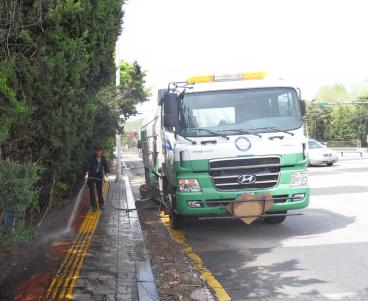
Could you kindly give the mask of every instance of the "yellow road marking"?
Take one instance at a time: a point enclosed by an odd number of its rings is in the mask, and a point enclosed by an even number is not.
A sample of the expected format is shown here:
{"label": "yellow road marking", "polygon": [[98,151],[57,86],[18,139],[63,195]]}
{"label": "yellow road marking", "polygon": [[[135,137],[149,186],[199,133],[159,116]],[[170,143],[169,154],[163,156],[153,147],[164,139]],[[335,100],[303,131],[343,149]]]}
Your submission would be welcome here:
{"label": "yellow road marking", "polygon": [[[100,212],[98,212],[99,216],[95,219],[94,220],[89,227],[87,234],[86,241],[85,239],[83,249],[82,251],[74,262],[73,266],[72,271],[67,279],[67,281],[61,293],[60,298],[63,299],[64,297],[68,300],[72,299],[72,293],[74,286],[76,282],[79,277],[79,273],[80,269],[82,266],[84,261],[84,257],[86,256],[88,248],[92,239],[93,234],[95,230],[100,216]],[[70,279],[71,281],[70,286],[68,286]]]}
{"label": "yellow road marking", "polygon": [[165,225],[171,237],[183,246],[184,251],[193,262],[194,263],[194,267],[201,275],[201,276],[213,290],[215,292],[216,296],[219,301],[230,301],[232,297],[230,297],[222,286],[209,270],[204,266],[202,260],[193,250],[191,246],[187,243],[185,235],[182,231],[176,229],[172,229],[170,225],[169,216],[164,214],[161,210],[160,216],[161,222]]}
{"label": "yellow road marking", "polygon": [[68,276],[67,276],[63,285],[63,288],[58,298],[62,300],[65,299],[72,299],[72,294],[65,296],[68,290],[73,290],[74,286],[69,286],[69,283],[72,279],[72,283],[75,283],[76,279],[79,278],[79,272],[80,268],[76,268],[82,265],[80,263],[84,263],[84,258],[87,253],[88,248],[92,239],[92,236],[100,216],[100,212],[98,212],[97,218],[92,217],[90,222],[84,234],[87,234],[81,244],[81,247],[74,259],[73,264],[70,271]]}
{"label": "yellow road marking", "polygon": [[56,274],[56,275],[47,291],[46,298],[46,300],[54,300],[58,292],[58,290],[60,286],[60,284],[63,280],[64,272],[65,268],[67,272],[68,267],[70,264],[70,260],[72,256],[76,249],[80,244],[82,237],[81,233],[86,226],[90,219],[85,218],[85,220],[84,221],[80,227],[79,233],[77,237],[74,241],[71,247],[68,249],[67,254],[63,262],[59,268]]}
{"label": "yellow road marking", "polygon": [[[79,229],[77,236],[68,250],[66,255],[62,263],[58,269],[49,287],[44,294],[41,300],[68,300],[72,299],[74,286],[79,276],[79,272],[82,266],[94,233],[98,223],[101,213],[100,211],[95,212],[89,211]],[[110,184],[108,182],[103,184],[103,192],[105,200],[107,200],[108,193]]]}
{"label": "yellow road marking", "polygon": [[71,247],[65,263],[58,273],[57,272],[55,286],[51,290],[52,294],[50,295],[51,299],[46,300],[63,300],[59,290],[67,285],[68,281],[69,272],[74,273],[73,269],[70,269],[76,257],[80,256],[80,250],[82,247],[84,240],[84,234],[86,233],[86,229],[88,228],[90,223],[93,221],[91,217],[92,214],[97,217],[99,214],[99,212],[97,213],[88,212],[88,213],[79,231],[80,232],[80,236],[76,243]]}

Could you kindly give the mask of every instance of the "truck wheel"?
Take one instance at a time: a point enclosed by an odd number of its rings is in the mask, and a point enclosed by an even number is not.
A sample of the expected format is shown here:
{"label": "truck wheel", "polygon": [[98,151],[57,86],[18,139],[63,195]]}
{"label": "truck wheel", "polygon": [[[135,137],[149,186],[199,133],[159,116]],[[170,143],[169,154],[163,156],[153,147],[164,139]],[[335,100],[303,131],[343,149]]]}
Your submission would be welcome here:
{"label": "truck wheel", "polygon": [[176,229],[178,229],[182,227],[182,216],[176,214],[173,210],[169,212],[169,216],[171,228]]}
{"label": "truck wheel", "polygon": [[170,224],[172,229],[177,229],[181,228],[183,220],[183,217],[175,212],[176,206],[175,198],[171,195],[173,194],[168,194],[167,199],[168,197],[168,202],[169,208],[168,208]]}
{"label": "truck wheel", "polygon": [[[285,220],[286,216],[272,216],[270,217],[264,217],[263,222],[266,224],[280,224]],[[271,213],[278,214],[285,214],[288,212],[286,211],[281,211],[279,212],[273,212]]]}
{"label": "truck wheel", "polygon": [[145,168],[145,177],[147,196],[148,198],[156,203],[157,203],[155,190],[156,190],[155,186],[152,186],[151,183],[150,178],[149,169]]}

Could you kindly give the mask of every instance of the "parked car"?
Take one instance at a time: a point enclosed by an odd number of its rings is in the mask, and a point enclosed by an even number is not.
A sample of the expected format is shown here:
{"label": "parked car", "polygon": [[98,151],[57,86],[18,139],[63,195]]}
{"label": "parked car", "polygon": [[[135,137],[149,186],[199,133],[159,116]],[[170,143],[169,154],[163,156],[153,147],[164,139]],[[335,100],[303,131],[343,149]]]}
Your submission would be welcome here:
{"label": "parked car", "polygon": [[318,165],[327,164],[327,166],[331,166],[338,161],[338,158],[336,152],[328,148],[324,145],[316,140],[312,139],[308,139],[307,154],[308,152],[309,165]]}

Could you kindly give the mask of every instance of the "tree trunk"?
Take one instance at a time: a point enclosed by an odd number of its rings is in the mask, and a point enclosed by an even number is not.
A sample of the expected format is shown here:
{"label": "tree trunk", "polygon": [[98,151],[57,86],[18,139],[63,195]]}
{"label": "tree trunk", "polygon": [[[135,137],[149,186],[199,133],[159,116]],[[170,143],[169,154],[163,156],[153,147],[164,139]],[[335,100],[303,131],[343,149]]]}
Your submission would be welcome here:
{"label": "tree trunk", "polygon": [[48,203],[46,207],[43,215],[41,219],[37,225],[38,227],[42,224],[50,209],[52,207],[53,197],[56,181],[56,172],[53,173],[51,188],[50,189],[50,190],[49,196]]}

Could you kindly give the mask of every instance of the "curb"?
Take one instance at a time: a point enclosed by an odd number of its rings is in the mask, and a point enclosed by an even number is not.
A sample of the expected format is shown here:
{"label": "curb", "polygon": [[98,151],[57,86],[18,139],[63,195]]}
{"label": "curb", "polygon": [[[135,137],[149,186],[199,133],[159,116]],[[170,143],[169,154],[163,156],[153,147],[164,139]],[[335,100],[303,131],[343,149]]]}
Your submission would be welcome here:
{"label": "curb", "polygon": [[124,178],[126,190],[127,207],[132,210],[129,214],[129,217],[131,225],[131,233],[133,237],[134,245],[134,256],[136,256],[135,264],[136,268],[136,278],[138,290],[138,299],[141,301],[160,301],[156,286],[152,270],[151,265],[146,246],[144,240],[142,231],[139,219],[136,209],[134,197],[131,188],[128,175],[124,174]]}

